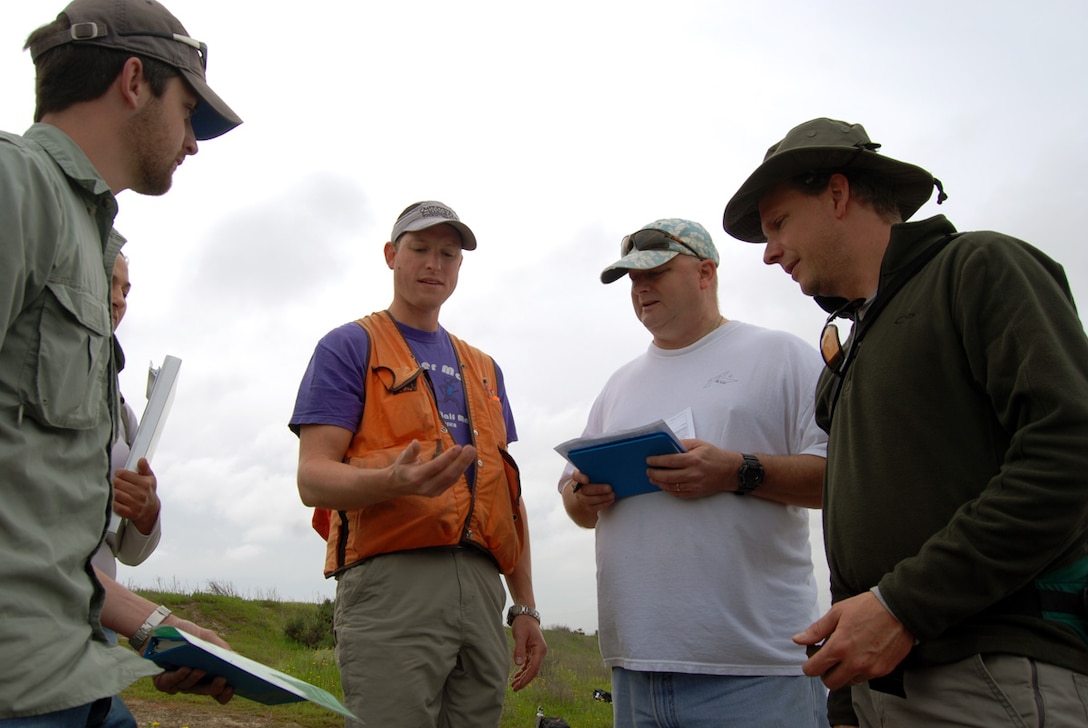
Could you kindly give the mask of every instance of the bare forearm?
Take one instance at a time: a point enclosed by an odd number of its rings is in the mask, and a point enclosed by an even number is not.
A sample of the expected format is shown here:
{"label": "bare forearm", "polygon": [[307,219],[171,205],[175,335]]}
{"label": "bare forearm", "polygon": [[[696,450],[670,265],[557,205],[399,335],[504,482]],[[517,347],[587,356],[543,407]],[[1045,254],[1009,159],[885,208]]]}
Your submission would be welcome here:
{"label": "bare forearm", "polygon": [[[131,638],[157,609],[157,605],[127,589],[96,568],[96,576],[104,588],[106,595],[105,602],[100,620],[103,626],[116,632],[124,637]],[[225,648],[230,649],[230,645],[214,632],[173,614],[168,614],[160,624],[175,627]],[[200,689],[190,691],[208,694],[217,694],[226,687],[224,682],[214,690],[208,689]],[[229,693],[224,697],[229,700]]]}
{"label": "bare forearm", "polygon": [[[519,691],[531,682],[540,670],[547,651],[547,646],[538,619],[529,613],[514,617],[511,625],[514,642],[514,662],[518,667],[510,683],[514,691]],[[532,585],[531,562],[531,553],[527,515],[523,500],[519,505],[519,515],[524,525],[525,540],[521,557],[512,572],[505,577],[513,604],[526,606],[536,609],[536,603]]]}
{"label": "bare forearm", "polygon": [[96,568],[96,576],[105,589],[106,597],[101,617],[102,625],[126,637],[132,636],[155,610],[157,605],[125,588]]}
{"label": "bare forearm", "polygon": [[361,468],[346,463],[347,453],[354,435],[351,431],[334,426],[318,425],[306,425],[300,429],[299,462],[297,476],[297,483],[301,500],[307,506],[337,510],[347,510],[369,506],[391,497],[388,491],[390,486],[389,469]]}
{"label": "bare forearm", "polygon": [[365,507],[389,499],[388,479],[384,470],[358,468],[345,463],[316,459],[300,461],[297,475],[300,498],[306,506],[336,510],[347,510]]}
{"label": "bare forearm", "polygon": [[521,556],[515,568],[505,577],[512,601],[517,604],[536,607],[532,581],[531,556],[531,551],[527,515],[523,501],[519,506],[519,516],[526,525],[525,532],[525,539]]}
{"label": "bare forearm", "polygon": [[297,480],[301,499],[308,506],[340,510],[358,509],[400,496],[415,495],[434,497],[445,491],[459,481],[477,455],[474,446],[454,446],[438,452],[430,459],[421,458],[421,445],[415,439],[394,457],[389,453],[350,459],[350,463],[344,463],[352,437],[351,431],[333,426],[302,426]]}
{"label": "bare forearm", "polygon": [[750,495],[778,503],[809,508],[820,508],[822,504],[822,495],[825,458],[813,455],[795,455],[783,456],[757,455],[765,471],[765,481]]}

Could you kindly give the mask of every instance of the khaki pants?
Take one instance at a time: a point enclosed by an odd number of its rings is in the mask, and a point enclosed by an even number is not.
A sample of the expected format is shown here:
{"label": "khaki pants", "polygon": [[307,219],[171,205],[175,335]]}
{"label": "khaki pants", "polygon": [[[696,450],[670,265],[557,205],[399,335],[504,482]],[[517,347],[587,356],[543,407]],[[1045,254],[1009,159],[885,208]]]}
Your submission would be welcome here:
{"label": "khaki pants", "polygon": [[930,668],[906,670],[904,674],[905,699],[870,689],[867,684],[853,687],[851,692],[853,705],[862,728],[957,727],[997,728],[1007,726],[1022,728],[1083,728],[1088,725],[1088,676],[1023,657],[997,654],[975,656],[953,664]]}
{"label": "khaki pants", "polygon": [[[335,650],[347,707],[370,728],[481,728],[499,725],[511,661],[501,614],[506,598],[497,567],[487,556],[473,550],[440,550],[434,549],[383,555],[356,566],[339,576],[334,617]],[[349,720],[347,726],[361,725]]]}

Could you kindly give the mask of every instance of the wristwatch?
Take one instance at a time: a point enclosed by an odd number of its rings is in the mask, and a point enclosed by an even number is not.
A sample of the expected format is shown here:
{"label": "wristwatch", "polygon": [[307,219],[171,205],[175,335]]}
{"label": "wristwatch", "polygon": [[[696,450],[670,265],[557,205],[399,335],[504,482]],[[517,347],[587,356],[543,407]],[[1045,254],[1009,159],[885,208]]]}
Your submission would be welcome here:
{"label": "wristwatch", "polygon": [[164,606],[160,605],[155,610],[145,621],[141,626],[131,637],[129,641],[130,645],[138,652],[140,651],[150,635],[151,631],[165,620],[171,614],[171,610]]}
{"label": "wristwatch", "polygon": [[506,620],[508,626],[512,626],[515,618],[522,615],[528,615],[540,624],[540,613],[535,609],[525,605],[520,605],[514,604],[508,610]]}
{"label": "wristwatch", "polygon": [[743,462],[737,474],[739,484],[737,490],[735,491],[737,495],[746,495],[752,492],[762,484],[765,478],[765,472],[760,462],[756,456],[749,454],[742,454]]}

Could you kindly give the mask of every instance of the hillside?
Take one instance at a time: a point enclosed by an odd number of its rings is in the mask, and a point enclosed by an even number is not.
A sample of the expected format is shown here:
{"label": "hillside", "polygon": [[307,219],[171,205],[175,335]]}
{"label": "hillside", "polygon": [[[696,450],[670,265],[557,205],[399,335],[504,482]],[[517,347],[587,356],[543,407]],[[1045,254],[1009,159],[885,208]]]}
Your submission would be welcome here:
{"label": "hillside", "polygon": [[[340,697],[339,679],[328,630],[331,619],[331,603],[313,604],[244,599],[227,594],[184,594],[138,590],[141,595],[197,623],[216,630],[239,653],[321,687]],[[516,694],[508,690],[501,728],[533,728],[538,705],[544,706],[546,715],[564,717],[575,728],[605,728],[611,725],[611,705],[593,700],[594,689],[609,689],[608,671],[601,662],[596,637],[584,635],[559,626],[544,631],[550,649],[540,674],[530,686]],[[142,728],[338,728],[344,724],[337,715],[308,703],[267,707],[238,697],[224,707],[205,697],[184,695],[170,696],[155,690],[150,680],[141,680],[122,694]]]}

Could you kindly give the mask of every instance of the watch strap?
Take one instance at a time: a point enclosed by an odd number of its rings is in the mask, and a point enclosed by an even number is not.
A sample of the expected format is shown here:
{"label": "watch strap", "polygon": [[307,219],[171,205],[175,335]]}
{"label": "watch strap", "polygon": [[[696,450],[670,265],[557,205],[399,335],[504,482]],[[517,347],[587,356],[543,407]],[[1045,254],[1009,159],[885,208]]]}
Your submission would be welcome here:
{"label": "watch strap", "polygon": [[525,615],[529,616],[535,620],[540,624],[540,613],[535,609],[526,605],[520,605],[514,604],[508,610],[506,619],[508,626],[512,626],[515,618],[519,616]]}
{"label": "watch strap", "polygon": [[757,457],[754,455],[742,453],[743,462],[738,471],[738,487],[736,491],[737,495],[746,495],[750,493],[760,486],[763,482],[765,477],[765,473],[761,464]]}
{"label": "watch strap", "polygon": [[138,652],[141,651],[142,647],[149,637],[152,630],[160,624],[171,614],[171,610],[163,605],[159,605],[148,617],[137,631],[133,634],[129,640],[130,645]]}

